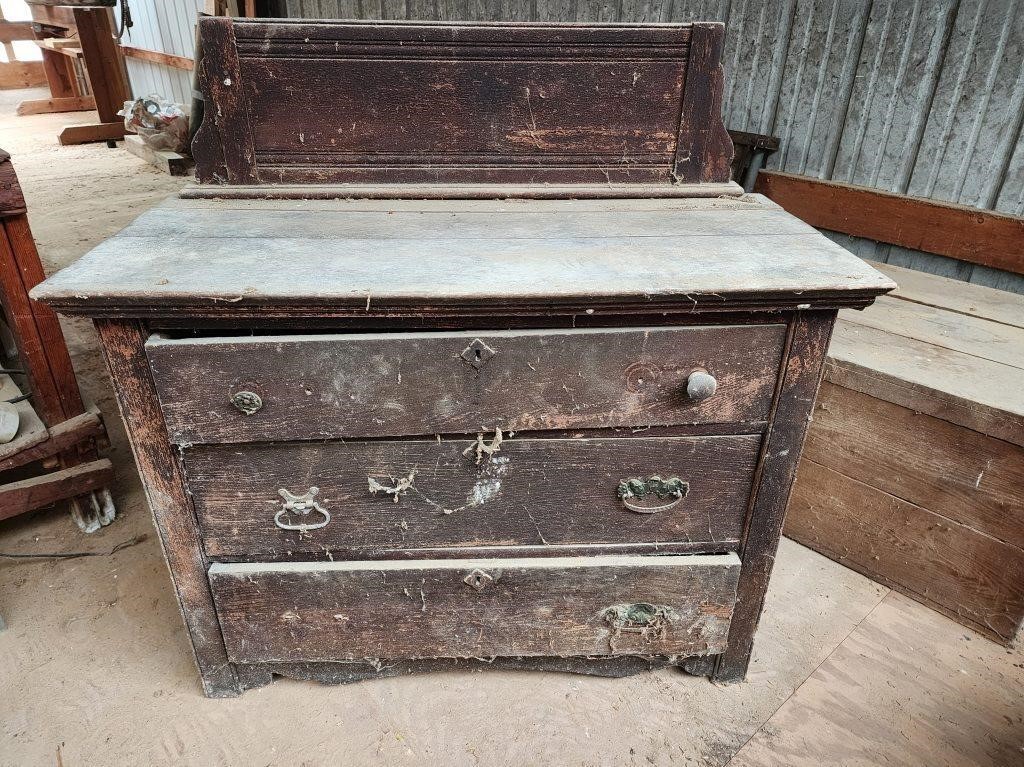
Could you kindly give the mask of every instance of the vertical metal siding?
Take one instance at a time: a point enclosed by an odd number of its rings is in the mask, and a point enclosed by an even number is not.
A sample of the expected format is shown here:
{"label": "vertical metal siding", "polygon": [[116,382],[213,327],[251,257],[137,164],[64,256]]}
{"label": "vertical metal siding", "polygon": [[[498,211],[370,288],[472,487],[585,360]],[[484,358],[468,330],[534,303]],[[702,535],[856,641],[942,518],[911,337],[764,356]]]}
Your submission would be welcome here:
{"label": "vertical metal siding", "polygon": [[[203,8],[204,0],[130,0],[131,13],[134,24],[123,40],[124,44],[192,58],[194,51],[194,29],[198,12]],[[187,109],[191,101],[191,73],[185,70],[177,69],[129,57],[126,62],[133,95],[137,98],[155,94],[184,105]]]}

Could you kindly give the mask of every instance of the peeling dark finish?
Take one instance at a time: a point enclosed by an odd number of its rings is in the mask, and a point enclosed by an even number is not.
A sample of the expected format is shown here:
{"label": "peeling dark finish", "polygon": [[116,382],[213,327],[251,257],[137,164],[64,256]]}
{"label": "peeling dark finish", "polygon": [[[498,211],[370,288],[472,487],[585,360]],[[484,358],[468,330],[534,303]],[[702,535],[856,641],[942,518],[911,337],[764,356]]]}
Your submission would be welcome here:
{"label": "peeling dark finish", "polygon": [[719,660],[714,678],[726,682],[742,681],[745,677],[768,583],[774,563],[790,493],[821,377],[829,341],[836,316],[834,312],[798,313],[793,317],[785,361],[780,377],[771,426],[764,442],[755,491],[741,548],[743,567],[738,588],[738,600],[730,635],[729,647]]}
{"label": "peeling dark finish", "polygon": [[721,62],[725,33],[724,25],[716,23],[694,23],[692,27],[689,64],[686,81],[674,161],[673,180],[677,183],[710,183],[729,178],[734,149],[732,141],[721,118],[723,83],[723,70]]}
{"label": "peeling dark finish", "polygon": [[[782,352],[786,326],[776,325],[733,327],[512,331],[481,333],[358,334],[271,336],[183,339],[152,338],[146,346],[172,442],[184,444],[470,433],[508,431],[757,422],[767,418]],[[687,378],[696,369],[710,370],[720,382],[715,396],[697,403],[687,397]],[[461,352],[477,338],[498,353],[480,370],[465,364]],[[264,406],[248,416],[237,411],[228,394],[241,388],[258,394]]]}
{"label": "peeling dark finish", "polygon": [[[196,139],[197,176],[203,183],[250,184],[423,183],[618,184],[728,183],[732,147],[720,118],[722,24],[604,25],[230,20],[201,17],[203,87],[208,114],[216,114],[214,133],[206,123]],[[219,172],[221,154],[225,161],[226,177]],[[704,136],[697,127],[717,126]]]}
{"label": "peeling dark finish", "polygon": [[[183,449],[185,466],[206,550],[211,557],[255,560],[288,552],[291,559],[331,551],[336,559],[364,557],[367,550],[398,550],[414,548],[498,546],[701,542],[707,551],[729,550],[740,537],[761,437],[646,438],[639,435],[620,439],[536,439],[517,437],[504,442],[500,453],[479,466],[462,455],[468,439],[314,443],[238,446],[197,446]],[[622,505],[616,491],[622,473],[653,469],[687,478],[691,489],[679,506],[652,516],[634,514]],[[302,534],[273,526],[278,488],[291,486],[295,490],[318,486],[317,500],[333,515],[324,528]],[[412,473],[416,478],[395,502],[391,495],[367,493],[367,475],[389,487]]]}
{"label": "peeling dark finish", "polygon": [[[407,658],[526,656],[695,655],[719,653],[724,649],[740,566],[738,558],[734,554],[717,556],[647,557],[629,555],[536,560],[509,558],[502,559],[355,563],[214,564],[210,569],[210,578],[231,661],[238,663],[298,662],[374,659],[389,655]],[[660,604],[655,624],[642,626],[628,617],[608,622],[608,610],[621,604]],[[470,589],[462,581],[476,568],[489,572],[493,579],[484,589]]]}

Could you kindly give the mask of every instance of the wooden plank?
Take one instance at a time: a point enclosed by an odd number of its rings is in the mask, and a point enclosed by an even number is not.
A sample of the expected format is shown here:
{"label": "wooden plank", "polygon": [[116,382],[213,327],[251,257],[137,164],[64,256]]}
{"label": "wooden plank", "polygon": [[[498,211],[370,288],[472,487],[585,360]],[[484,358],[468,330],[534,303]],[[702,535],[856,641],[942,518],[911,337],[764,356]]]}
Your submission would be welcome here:
{"label": "wooden plank", "polygon": [[56,99],[80,97],[84,94],[79,93],[77,78],[73,77],[67,65],[68,61],[58,52],[42,49],[42,62],[44,75],[52,97]]}
{"label": "wooden plank", "polygon": [[58,135],[58,141],[62,146],[104,141],[122,140],[126,133],[123,122],[102,123],[65,126]]}
{"label": "wooden plank", "polygon": [[97,411],[93,410],[82,414],[56,425],[51,430],[42,429],[42,439],[31,445],[22,444],[16,453],[7,456],[6,451],[0,450],[0,472],[63,453],[89,439],[101,437],[105,432],[103,423]]}
{"label": "wooden plank", "polygon": [[166,558],[172,574],[175,590],[190,637],[206,694],[215,697],[238,695],[239,689],[234,671],[228,662],[206,575],[206,564],[180,467],[168,442],[165,426],[143,348],[148,333],[140,321],[96,321],[108,369],[115,386],[119,407]]}
{"label": "wooden plank", "polygon": [[0,291],[7,319],[17,339],[19,352],[32,385],[34,406],[45,424],[51,426],[83,412],[84,408],[67,347],[57,318],[52,309],[29,298],[29,291],[45,278],[26,215],[20,214],[5,218],[2,225],[4,237],[0,237]]}
{"label": "wooden plank", "polygon": [[[702,423],[763,422],[768,414],[785,339],[785,325],[591,330],[540,330],[475,332],[233,337],[171,340],[154,337],[145,345],[172,442],[179,444],[415,435],[470,434],[479,432],[651,426]],[[708,370],[718,381],[716,394],[700,402],[686,397],[687,378],[697,370]],[[230,399],[241,390],[259,395],[263,406],[250,416],[239,411]],[[476,365],[472,349],[482,350],[483,363]]]}
{"label": "wooden plank", "polygon": [[838,561],[908,595],[999,642],[1011,642],[1024,617],[1024,550],[992,537],[807,459],[802,463],[786,525],[786,534]]}
{"label": "wooden plank", "polygon": [[199,19],[198,34],[203,53],[201,82],[206,104],[212,107],[203,113],[207,118],[196,135],[192,149],[197,166],[197,180],[207,183],[217,180],[234,184],[253,184],[259,181],[256,171],[256,160],[249,109],[244,93],[239,58],[232,21],[218,17],[208,17]]}
{"label": "wooden plank", "polygon": [[1024,549],[1024,449],[938,419],[826,382],[822,386],[805,450],[807,458],[944,517]]}
{"label": "wooden plank", "polygon": [[96,108],[94,97],[90,96],[76,96],[57,98],[27,100],[20,103],[17,108],[17,115],[28,115],[80,111],[88,111]]}
{"label": "wooden plank", "polygon": [[[383,311],[392,316],[413,310],[420,316],[456,310],[460,313],[493,312],[496,301],[522,315],[534,312],[587,314],[640,306],[649,312],[673,312],[809,305],[865,305],[871,297],[894,287],[892,282],[816,232],[785,234],[757,234],[756,227],[781,214],[752,203],[748,211],[729,211],[736,234],[696,236],[683,233],[661,237],[557,237],[564,220],[532,210],[537,217],[533,239],[515,239],[500,234],[477,240],[460,238],[460,228],[451,228],[445,237],[424,241],[401,236],[425,217],[411,208],[397,208],[372,238],[317,238],[318,227],[335,227],[338,215],[324,210],[293,218],[295,227],[314,236],[289,238],[251,238],[237,225],[238,212],[223,215],[223,237],[196,237],[192,222],[200,216],[178,217],[175,230],[160,237],[140,236],[148,222],[167,217],[164,213],[143,214],[137,229],[110,239],[50,280],[36,295],[65,311],[90,307],[104,311],[157,311],[162,304],[196,313],[240,314],[254,306],[274,302],[276,312],[371,315]],[[209,211],[232,210],[233,203],[203,202]],[[608,213],[609,225],[626,219],[624,215]],[[456,211],[462,203],[447,201],[449,214]],[[678,220],[682,233],[689,224],[683,216]],[[135,264],[132,270],[122,268],[127,257]],[[170,249],[179,255],[174,260],[164,257]],[[244,216],[251,221],[260,218],[256,212]]]}
{"label": "wooden plank", "polygon": [[[468,200],[525,199],[562,200],[567,198],[586,199],[601,199],[612,198],[641,199],[656,196],[668,198],[703,198],[738,197],[743,194],[742,187],[732,182],[718,184],[676,184],[669,186],[639,183],[563,184],[461,183],[456,187],[451,184],[406,183],[400,188],[404,199],[445,200],[453,199]],[[186,199],[259,200],[293,199],[298,200],[373,199],[394,200],[396,191],[394,186],[386,184],[353,183],[337,184],[215,185],[200,184],[184,188],[179,194]]]}
{"label": "wooden plank", "polygon": [[33,40],[35,36],[32,22],[28,21],[9,21],[0,19],[0,43],[7,43],[15,41],[29,40]]}
{"label": "wooden plank", "polygon": [[191,58],[167,53],[159,51],[122,44],[118,46],[125,57],[142,60],[176,69],[190,71],[194,70],[194,62]]}
{"label": "wooden plank", "polygon": [[74,8],[76,27],[82,50],[92,92],[101,123],[122,123],[117,113],[131,97],[123,62],[113,38],[112,17],[110,11],[104,8]]}
{"label": "wooden plank", "polygon": [[114,476],[113,465],[107,458],[85,463],[38,477],[0,485],[0,521],[60,501],[107,487],[112,481]]}
{"label": "wooden plank", "polygon": [[690,45],[672,174],[673,182],[693,183],[729,181],[733,152],[733,143],[722,121],[723,68],[721,63],[726,27],[719,23],[696,23],[691,26]]}
{"label": "wooden plank", "polygon": [[[746,436],[568,439],[524,439],[518,436],[502,441],[498,452],[476,464],[473,440],[384,441],[251,446],[242,451],[235,447],[193,447],[184,449],[186,473],[208,556],[253,560],[270,556],[296,558],[330,551],[334,559],[362,558],[366,551],[458,547],[670,542],[704,543],[711,551],[727,549],[739,541],[761,436]],[[654,476],[685,480],[689,490],[675,507],[647,515],[628,510],[616,494],[622,480]],[[315,499],[331,517],[323,528],[305,531],[279,529],[274,515],[283,509],[279,488],[301,497],[312,485],[320,489]],[[411,477],[409,489],[391,494],[367,489],[370,478],[388,488]],[[673,503],[673,498],[647,498],[644,504],[657,507]],[[301,524],[299,515],[284,513],[284,524]],[[328,519],[315,510],[306,519],[315,524]]]}
{"label": "wooden plank", "polygon": [[191,167],[191,160],[177,152],[153,149],[138,135],[126,134],[124,138],[126,149],[135,156],[139,157],[160,170],[170,175],[177,176],[186,175]]}
{"label": "wooden plank", "polygon": [[1019,702],[1024,698],[1024,679],[1020,650],[1010,651],[978,637],[945,617],[897,593],[890,593],[820,665],[804,664],[814,671],[761,727],[729,762],[729,767],[820,767],[824,765],[895,765],[921,767],[942,765],[1002,767],[1020,762]]}
{"label": "wooden plank", "polygon": [[963,282],[889,264],[868,261],[872,266],[895,281],[898,286],[891,296],[930,307],[944,309],[1020,328],[1024,327],[1024,296],[1006,291]]}
{"label": "wooden plank", "polygon": [[627,556],[355,562],[259,564],[213,564],[209,571],[231,661],[238,662],[348,660],[397,656],[407,658],[520,656],[703,655],[722,651],[734,602],[739,562],[734,554],[715,556],[647,557]]}
{"label": "wooden plank", "polygon": [[787,210],[813,226],[958,259],[1019,274],[1024,273],[1024,265],[1020,245],[1024,237],[1024,219],[936,200],[909,197],[833,181],[823,181],[786,173],[761,171],[754,189],[774,200]]}
{"label": "wooden plank", "polygon": [[737,606],[730,631],[728,650],[719,658],[713,677],[724,682],[742,681],[745,677],[780,537],[787,504],[817,390],[821,379],[825,355],[835,318],[832,312],[796,313],[791,321],[789,338],[774,403],[770,429],[764,441],[740,554],[743,564],[737,595]]}
{"label": "wooden plank", "polygon": [[14,61],[6,63],[0,63],[0,89],[20,89],[40,86],[47,82],[42,63],[37,61]]}
{"label": "wooden plank", "polygon": [[1019,385],[1021,369],[883,331],[839,320],[829,351],[830,363],[826,375],[832,382],[1018,445],[1024,445],[1024,389]]}
{"label": "wooden plank", "polygon": [[843,311],[840,316],[844,321],[873,328],[972,356],[1010,366],[1024,372],[1024,328],[994,322],[960,313],[884,296],[863,312]]}

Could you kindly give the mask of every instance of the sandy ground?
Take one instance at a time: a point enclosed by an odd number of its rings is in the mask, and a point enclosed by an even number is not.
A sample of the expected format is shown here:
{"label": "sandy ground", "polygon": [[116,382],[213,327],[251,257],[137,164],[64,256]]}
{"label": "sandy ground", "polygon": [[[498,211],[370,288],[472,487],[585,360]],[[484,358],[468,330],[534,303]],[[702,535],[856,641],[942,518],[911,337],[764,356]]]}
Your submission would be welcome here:
{"label": "sandy ground", "polygon": [[[1024,765],[1024,653],[1005,650],[931,611],[791,542],[783,541],[748,682],[723,688],[669,669],[621,680],[510,672],[450,673],[374,681],[334,688],[284,680],[232,700],[203,699],[180,616],[91,327],[82,321],[64,322],[83,392],[106,413],[117,471],[115,524],[90,537],[82,534],[59,507],[0,523],[0,611],[9,626],[0,636],[0,767],[114,765],[786,765]],[[0,92],[0,146],[11,152],[27,196],[32,226],[48,272],[70,262],[186,182],[160,174],[126,152],[97,145],[60,149],[54,138],[59,125],[93,119],[89,114],[14,117],[14,106],[27,92]],[[73,551],[94,554],[76,559],[13,559],[2,555]]]}

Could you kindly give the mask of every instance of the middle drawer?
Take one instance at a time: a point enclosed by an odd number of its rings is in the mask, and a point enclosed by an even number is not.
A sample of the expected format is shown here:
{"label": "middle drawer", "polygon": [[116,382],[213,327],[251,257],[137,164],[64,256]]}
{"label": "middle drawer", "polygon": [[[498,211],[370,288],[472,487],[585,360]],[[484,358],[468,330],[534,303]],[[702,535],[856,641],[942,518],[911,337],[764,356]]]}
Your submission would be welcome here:
{"label": "middle drawer", "polygon": [[634,437],[581,439],[506,439],[495,447],[493,434],[476,441],[461,439],[192,446],[183,450],[185,469],[208,556],[229,559],[360,557],[376,552],[453,547],[518,546],[565,546],[579,544],[696,543],[699,550],[733,550],[740,537],[761,439],[757,434],[690,437]]}

